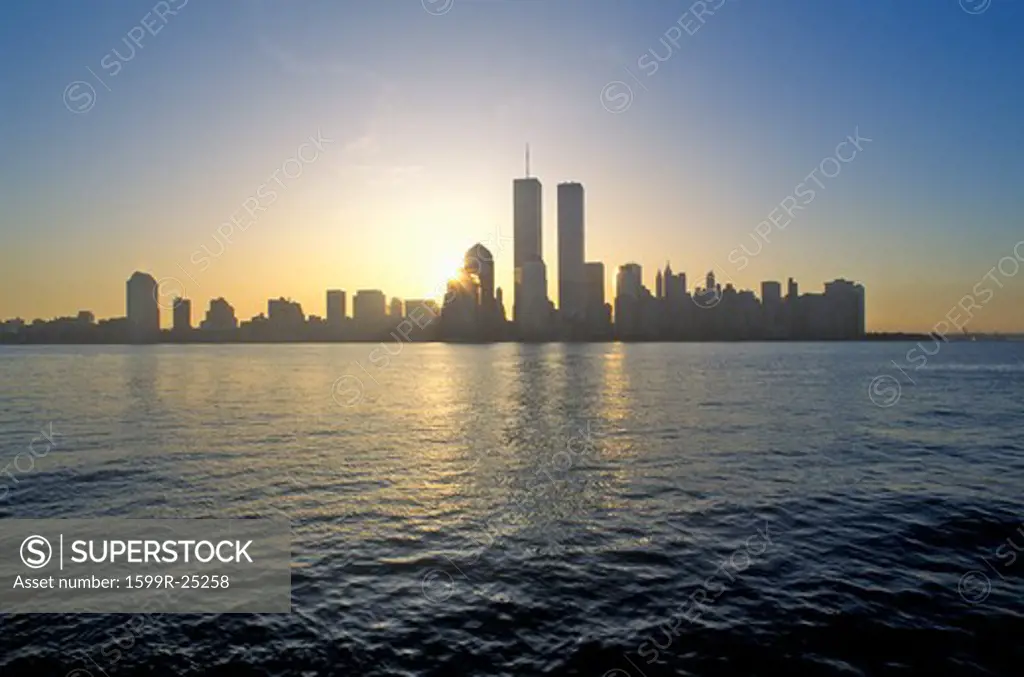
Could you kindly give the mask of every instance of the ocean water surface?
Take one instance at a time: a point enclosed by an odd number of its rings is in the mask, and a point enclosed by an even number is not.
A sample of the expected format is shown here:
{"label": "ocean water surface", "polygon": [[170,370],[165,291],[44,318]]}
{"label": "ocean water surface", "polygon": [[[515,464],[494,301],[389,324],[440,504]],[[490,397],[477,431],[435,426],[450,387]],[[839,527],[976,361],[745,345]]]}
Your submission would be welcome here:
{"label": "ocean water surface", "polygon": [[[1024,546],[1024,343],[884,343],[492,345],[247,345],[0,347],[0,517],[288,517],[293,529],[292,614],[249,615],[8,615],[0,626],[0,675],[583,675],[615,677],[667,675],[1019,675],[1024,668],[1024,563],[1015,556]],[[23,453],[44,429],[56,443],[35,460]]]}

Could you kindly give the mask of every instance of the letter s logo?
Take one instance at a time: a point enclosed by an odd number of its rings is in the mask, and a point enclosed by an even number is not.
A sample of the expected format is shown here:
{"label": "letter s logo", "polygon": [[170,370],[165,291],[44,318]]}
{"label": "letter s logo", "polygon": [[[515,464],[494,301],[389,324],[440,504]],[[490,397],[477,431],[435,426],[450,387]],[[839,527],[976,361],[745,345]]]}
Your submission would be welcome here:
{"label": "letter s logo", "polygon": [[52,548],[48,540],[41,536],[33,535],[26,538],[23,542],[20,549],[20,556],[26,566],[33,569],[40,569],[48,564],[52,556]]}

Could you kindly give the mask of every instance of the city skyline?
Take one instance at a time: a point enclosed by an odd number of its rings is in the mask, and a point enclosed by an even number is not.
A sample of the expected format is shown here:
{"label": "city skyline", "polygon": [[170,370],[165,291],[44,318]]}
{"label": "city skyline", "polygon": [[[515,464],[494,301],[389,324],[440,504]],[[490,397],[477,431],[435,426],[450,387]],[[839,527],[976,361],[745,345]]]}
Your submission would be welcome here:
{"label": "city skyline", "polygon": [[[525,176],[511,180],[514,230],[513,291],[511,322],[504,303],[494,253],[481,242],[468,248],[454,274],[435,287],[434,298],[390,298],[380,289],[361,288],[352,295],[352,317],[347,317],[347,290],[326,289],[323,314],[307,313],[300,302],[284,296],[267,299],[266,311],[240,321],[232,304],[222,296],[210,299],[205,319],[193,325],[192,303],[181,280],[167,275],[159,280],[145,271],[136,271],[127,279],[124,316],[102,318],[98,325],[91,309],[44,322],[40,319],[0,318],[0,331],[7,340],[153,343],[161,341],[236,340],[367,340],[398,330],[405,340],[435,340],[461,342],[524,341],[687,340],[755,340],[862,339],[866,336],[864,286],[841,278],[824,283],[824,294],[799,294],[797,281],[789,276],[785,298],[778,281],[761,281],[759,298],[755,291],[718,281],[714,270],[707,271],[703,287],[696,284],[690,289],[686,272],[673,272],[669,261],[655,272],[653,290],[645,284],[641,265],[634,262],[620,264],[613,281],[613,302],[607,303],[604,261],[586,261],[586,190],[580,182],[562,182],[557,185],[557,281],[547,275],[542,232],[543,182],[530,174],[530,148],[525,146]],[[547,292],[552,284],[557,288],[557,305]],[[940,332],[944,339],[948,333],[948,322]]]}
{"label": "city skyline", "polygon": [[[190,299],[229,298],[243,318],[259,313],[267,299],[285,292],[322,315],[324,289],[377,286],[400,298],[424,298],[450,272],[467,246],[481,241],[495,253],[500,288],[513,288],[513,222],[505,180],[522,173],[522,143],[532,142],[532,170],[547,186],[541,215],[548,297],[558,302],[556,185],[577,180],[587,188],[587,260],[606,262],[606,296],[622,251],[649,271],[668,260],[695,279],[711,268],[741,288],[757,289],[762,280],[855,278],[871,290],[868,331],[928,331],[1019,243],[1017,187],[1024,177],[1012,151],[1021,144],[1020,93],[1008,71],[991,65],[1018,61],[1023,50],[1012,29],[1024,16],[1020,3],[995,2],[984,13],[968,14],[954,0],[929,9],[848,2],[828,6],[797,0],[786,10],[715,0],[699,23],[680,21],[687,8],[612,2],[518,3],[456,2],[440,16],[411,1],[386,12],[372,3],[361,4],[359,30],[331,3],[312,0],[295,12],[265,2],[209,4],[176,1],[177,10],[135,46],[125,35],[138,24],[123,7],[71,7],[45,2],[17,6],[4,34],[9,49],[33,49],[18,25],[51,24],[56,46],[25,66],[8,59],[4,81],[18,85],[0,129],[13,157],[3,173],[5,267],[0,267],[0,317],[58,317],[86,307],[105,318],[121,314],[123,275],[138,269],[181,279]],[[1024,295],[1019,284],[1005,284],[968,325],[975,331],[1024,331]],[[465,54],[487,53],[487,69]],[[766,31],[777,38],[774,49],[764,45]],[[409,45],[388,36],[415,35]]]}
{"label": "city skyline", "polygon": [[[543,181],[530,173],[530,145],[525,146],[525,176],[512,180],[513,261],[512,312],[506,312],[495,254],[482,243],[475,244],[429,296],[389,298],[382,289],[361,288],[351,294],[354,325],[347,322],[347,289],[325,288],[323,313],[307,312],[291,295],[267,299],[266,313],[253,314],[248,321],[238,319],[234,306],[223,296],[211,298],[205,320],[192,325],[192,301],[181,278],[169,275],[158,279],[143,271],[135,271],[127,281],[124,314],[101,317],[109,330],[123,320],[127,326],[102,339],[143,343],[159,339],[160,330],[172,329],[170,338],[183,339],[183,332],[195,329],[225,332],[265,325],[275,331],[261,336],[310,340],[362,340],[375,337],[387,324],[408,319],[407,305],[429,310],[441,324],[419,340],[528,341],[575,340],[803,340],[821,338],[859,339],[869,334],[972,334],[967,328],[975,312],[995,296],[995,289],[982,287],[986,280],[1003,287],[995,271],[1008,278],[1015,276],[1024,260],[1024,241],[1019,241],[1012,251],[926,332],[903,329],[883,333],[868,327],[864,285],[839,277],[823,282],[824,294],[800,294],[794,276],[787,277],[787,294],[782,297],[780,280],[762,280],[751,289],[736,285],[727,268],[722,279],[714,268],[707,272],[704,286],[689,285],[686,270],[673,274],[670,260],[655,269],[652,288],[645,283],[642,265],[632,261],[617,265],[615,277],[605,276],[605,262],[586,260],[586,188],[576,181],[558,183],[556,197],[557,231],[555,275],[550,275],[543,244]],[[753,252],[745,244],[730,253],[730,263],[759,255],[774,224],[799,208],[797,198],[790,196],[755,230],[757,247]],[[707,310],[732,297],[731,316],[714,326],[700,327],[708,319],[692,315],[691,305]],[[98,315],[90,309],[80,309],[75,316],[65,314],[46,319],[57,325],[91,326]],[[45,318],[0,318],[0,329],[9,335]],[[836,303],[845,307],[846,320],[834,317]],[[860,150],[859,138],[850,137],[846,143]],[[328,330],[311,335],[305,329],[322,326]],[[507,244],[497,232],[498,252]],[[364,324],[355,334],[341,329]],[[1014,267],[1003,270],[1006,260]],[[195,278],[182,268],[189,281]]]}
{"label": "city skyline", "polygon": [[[669,264],[656,271],[654,290],[644,285],[641,265],[634,263],[621,264],[615,277],[614,303],[603,303],[602,262],[588,262],[581,310],[562,314],[547,298],[533,298],[518,322],[508,320],[501,288],[495,288],[494,258],[490,251],[479,242],[465,253],[460,273],[449,281],[443,300],[390,298],[378,289],[359,289],[352,297],[352,316],[346,315],[347,291],[334,289],[325,290],[327,315],[306,314],[300,302],[283,296],[266,300],[266,312],[242,320],[224,297],[211,298],[203,320],[192,315],[192,299],[174,296],[170,308],[161,308],[158,280],[138,270],[127,279],[124,316],[98,319],[92,311],[82,310],[75,315],[25,322],[20,317],[0,322],[0,343],[195,343],[395,341],[399,343],[433,341],[462,343],[521,342],[860,340],[873,338],[865,329],[865,291],[862,285],[840,278],[824,283],[824,292],[800,292],[798,282],[789,277],[785,297],[778,281],[762,281],[760,293],[717,282],[713,270],[706,274],[703,285],[688,289],[686,273],[673,273]],[[936,341],[971,335],[961,327],[944,323],[933,328],[931,338]],[[909,338],[912,334],[875,334],[874,338]],[[171,328],[161,328],[160,318],[170,312]],[[528,262],[524,267],[543,266],[543,262]]]}

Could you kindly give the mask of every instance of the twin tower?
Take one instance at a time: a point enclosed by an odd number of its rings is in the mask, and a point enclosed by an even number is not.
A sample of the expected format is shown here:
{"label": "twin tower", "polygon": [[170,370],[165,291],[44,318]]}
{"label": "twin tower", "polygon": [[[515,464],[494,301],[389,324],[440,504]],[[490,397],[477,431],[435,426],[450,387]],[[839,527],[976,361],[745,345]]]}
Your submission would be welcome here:
{"label": "twin tower", "polygon": [[[537,178],[528,176],[513,181],[514,221],[514,295],[513,318],[521,331],[528,333],[541,332],[550,327],[553,308],[547,297],[547,280],[542,248],[542,184]],[[560,320],[569,323],[580,323],[585,319],[587,306],[587,290],[584,233],[584,189],[580,183],[559,183],[557,192],[558,278],[558,303]]]}

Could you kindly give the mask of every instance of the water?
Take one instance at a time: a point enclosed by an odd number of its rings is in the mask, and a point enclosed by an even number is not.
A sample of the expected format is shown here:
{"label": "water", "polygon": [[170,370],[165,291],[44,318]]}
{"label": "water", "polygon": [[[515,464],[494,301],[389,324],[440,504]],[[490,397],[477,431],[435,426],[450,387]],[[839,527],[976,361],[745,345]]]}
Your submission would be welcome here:
{"label": "water", "polygon": [[[234,517],[287,514],[294,528],[292,615],[13,615],[0,626],[0,675],[23,675],[469,675],[959,675],[1021,674],[1024,562],[1010,562],[1006,543],[1024,544],[1022,413],[1024,343],[945,344],[923,364],[906,356],[915,344],[435,345],[282,345],[0,348],[0,460],[7,489],[0,511],[4,517]],[[28,444],[50,425],[57,445],[29,467]]]}

